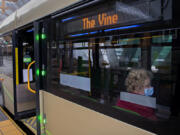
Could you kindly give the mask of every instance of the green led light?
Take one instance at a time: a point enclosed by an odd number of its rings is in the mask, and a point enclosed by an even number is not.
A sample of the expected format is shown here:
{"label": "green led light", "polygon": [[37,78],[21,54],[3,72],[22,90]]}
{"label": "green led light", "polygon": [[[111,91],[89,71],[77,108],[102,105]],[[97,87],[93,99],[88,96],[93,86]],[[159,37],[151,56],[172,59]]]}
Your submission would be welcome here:
{"label": "green led light", "polygon": [[23,58],[23,62],[26,63],[30,63],[31,62],[31,58]]}
{"label": "green led light", "polygon": [[46,72],[45,70],[42,70],[41,75],[44,76],[45,76]]}
{"label": "green led light", "polygon": [[39,36],[38,33],[35,37],[36,40],[39,41]]}
{"label": "green led light", "polygon": [[39,76],[40,72],[40,70],[38,68],[36,71],[36,75]]}
{"label": "green led light", "polygon": [[42,117],[43,116],[39,115],[37,117],[40,122],[42,122]]}
{"label": "green led light", "polygon": [[46,35],[45,34],[41,34],[41,37],[43,40],[46,39]]}
{"label": "green led light", "polygon": [[45,120],[44,118],[43,123],[46,124],[47,122],[46,118]]}

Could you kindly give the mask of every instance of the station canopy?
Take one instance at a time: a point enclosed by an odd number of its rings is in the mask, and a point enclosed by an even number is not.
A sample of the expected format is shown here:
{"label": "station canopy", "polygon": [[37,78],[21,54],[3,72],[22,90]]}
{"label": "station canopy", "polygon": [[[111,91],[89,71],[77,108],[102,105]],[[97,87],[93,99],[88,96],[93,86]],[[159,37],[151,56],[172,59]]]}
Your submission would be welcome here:
{"label": "station canopy", "polygon": [[2,21],[14,12],[25,4],[31,0],[0,0],[0,23],[1,25]]}
{"label": "station canopy", "polygon": [[[41,18],[58,10],[62,9],[80,1],[81,0],[0,0],[1,6],[0,19],[0,35],[11,31],[14,29],[18,28],[34,21]],[[17,7],[16,10],[10,11],[11,9],[10,8],[12,7]],[[8,3],[11,4],[15,4],[8,7]],[[5,8],[1,8],[3,7],[2,5],[5,4],[6,4]],[[23,5],[18,5],[18,3],[20,3]],[[7,16],[4,14],[10,14],[9,16],[7,15]],[[11,12],[11,15],[10,13],[8,12]]]}

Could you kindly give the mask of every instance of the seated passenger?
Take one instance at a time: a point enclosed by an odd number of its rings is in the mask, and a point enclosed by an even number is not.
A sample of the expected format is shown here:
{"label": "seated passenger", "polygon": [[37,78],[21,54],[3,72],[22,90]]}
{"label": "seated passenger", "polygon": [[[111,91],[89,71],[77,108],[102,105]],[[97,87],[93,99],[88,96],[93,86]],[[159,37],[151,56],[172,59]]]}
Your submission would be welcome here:
{"label": "seated passenger", "polygon": [[118,99],[117,106],[131,111],[135,112],[140,115],[144,117],[156,120],[155,111],[154,113],[156,106],[156,99],[153,97],[149,97],[153,95],[154,91],[153,87],[152,87],[150,82],[151,82],[152,75],[150,72],[143,69],[135,69],[131,71],[130,72],[127,77],[125,83],[127,90],[127,92],[121,92],[120,99]]}

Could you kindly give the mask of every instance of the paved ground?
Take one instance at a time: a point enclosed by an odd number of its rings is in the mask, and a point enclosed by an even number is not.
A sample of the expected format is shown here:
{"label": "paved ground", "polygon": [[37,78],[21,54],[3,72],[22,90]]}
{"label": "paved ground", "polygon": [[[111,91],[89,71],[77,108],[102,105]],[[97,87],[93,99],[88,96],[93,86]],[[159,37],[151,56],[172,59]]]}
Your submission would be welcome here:
{"label": "paved ground", "polygon": [[27,134],[23,132],[16,124],[6,113],[7,112],[3,112],[5,111],[0,107],[0,135],[25,135]]}

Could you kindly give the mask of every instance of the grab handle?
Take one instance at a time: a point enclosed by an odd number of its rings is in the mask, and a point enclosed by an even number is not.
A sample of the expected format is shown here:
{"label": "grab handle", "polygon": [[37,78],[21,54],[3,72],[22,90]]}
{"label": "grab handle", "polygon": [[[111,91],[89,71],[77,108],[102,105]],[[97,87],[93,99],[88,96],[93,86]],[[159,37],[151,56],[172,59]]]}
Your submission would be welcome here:
{"label": "grab handle", "polygon": [[36,92],[36,90],[31,89],[30,84],[29,76],[29,72],[31,65],[32,65],[36,62],[34,61],[32,61],[28,66],[28,90],[33,93],[35,94]]}

